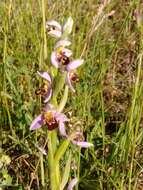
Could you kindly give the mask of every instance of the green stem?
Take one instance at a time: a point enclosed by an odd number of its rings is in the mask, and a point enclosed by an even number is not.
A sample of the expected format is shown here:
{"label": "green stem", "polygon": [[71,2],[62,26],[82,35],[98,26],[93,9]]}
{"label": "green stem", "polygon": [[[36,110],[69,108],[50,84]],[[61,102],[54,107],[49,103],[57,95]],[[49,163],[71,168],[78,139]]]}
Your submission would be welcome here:
{"label": "green stem", "polygon": [[[80,160],[81,152],[81,148],[79,148],[78,155],[78,162],[77,175],[78,180],[80,177]],[[76,186],[76,190],[78,190],[78,183]]]}
{"label": "green stem", "polygon": [[57,131],[55,130],[54,129],[51,133],[51,140],[52,144],[53,156],[55,154],[57,147]]}
{"label": "green stem", "polygon": [[56,78],[56,82],[55,89],[53,93],[53,97],[55,100],[61,90],[63,89],[65,82],[66,73],[64,72],[65,73],[61,73],[59,72]]}
{"label": "green stem", "polygon": [[[136,129],[135,127],[135,131],[134,133],[134,128],[132,127],[134,127],[133,123],[134,117],[134,112],[136,104],[137,99],[138,91],[140,87],[139,84],[141,74],[142,58],[143,57],[142,53],[139,57],[138,65],[137,74],[135,86],[134,93],[133,97],[131,110],[130,114],[129,127],[129,133],[134,141],[133,140],[134,144],[136,141],[136,136],[134,135],[137,135]],[[132,148],[132,155],[130,168],[129,175],[129,190],[131,189],[132,179],[133,168],[134,160],[135,148],[135,144],[133,147],[133,143],[131,144]]]}
{"label": "green stem", "polygon": [[41,152],[40,156],[40,160],[41,168],[41,183],[44,188],[45,186],[45,178],[44,171],[43,158],[43,154]]}
{"label": "green stem", "polygon": [[[69,142],[68,141],[64,141],[57,151],[57,153],[56,150],[56,145],[57,141],[56,143],[57,136],[53,135],[56,133],[53,133],[52,142],[54,154],[55,154],[55,151],[56,152],[55,158],[54,161],[55,159],[55,175],[56,181],[58,185],[59,188],[61,180],[61,179],[59,163],[60,159],[66,150],[68,146]],[[56,98],[57,96],[64,86],[65,82],[66,73],[62,73],[61,75],[61,73],[57,76],[56,80],[56,84],[54,93],[52,101],[57,105],[57,100]],[[65,106],[66,102],[67,102],[68,94],[68,88],[66,85],[63,97],[61,102],[58,108],[58,111],[61,112]]]}
{"label": "green stem", "polygon": [[45,13],[45,0],[42,0],[42,10],[43,24],[43,31],[44,45],[44,59],[47,59],[47,45],[46,32],[46,26]]}
{"label": "green stem", "polygon": [[56,174],[55,169],[54,157],[53,153],[52,138],[52,132],[49,131],[48,134],[48,163],[49,167],[50,179],[51,190],[57,190],[58,185],[57,184],[57,183],[55,176],[55,172]]}

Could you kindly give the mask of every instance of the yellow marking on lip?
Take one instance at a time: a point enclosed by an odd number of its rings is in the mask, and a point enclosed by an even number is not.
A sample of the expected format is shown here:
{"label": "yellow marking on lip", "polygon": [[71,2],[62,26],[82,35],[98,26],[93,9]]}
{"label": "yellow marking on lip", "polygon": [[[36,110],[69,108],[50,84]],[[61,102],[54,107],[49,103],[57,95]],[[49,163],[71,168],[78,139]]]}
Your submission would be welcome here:
{"label": "yellow marking on lip", "polygon": [[64,47],[65,46],[61,46],[57,48],[57,53],[61,54]]}
{"label": "yellow marking on lip", "polygon": [[44,117],[47,122],[49,122],[53,120],[53,115],[51,111],[48,111],[44,113]]}

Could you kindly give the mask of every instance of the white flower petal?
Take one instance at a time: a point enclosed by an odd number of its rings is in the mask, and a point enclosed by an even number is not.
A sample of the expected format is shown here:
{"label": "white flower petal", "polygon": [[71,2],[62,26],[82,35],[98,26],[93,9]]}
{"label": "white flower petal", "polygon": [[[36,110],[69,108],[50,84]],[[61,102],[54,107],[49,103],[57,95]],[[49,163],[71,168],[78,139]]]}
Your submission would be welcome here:
{"label": "white flower petal", "polygon": [[49,35],[53,37],[60,38],[61,36],[61,31],[56,30],[52,30],[48,32]]}
{"label": "white flower petal", "polygon": [[65,47],[71,45],[71,42],[67,40],[61,40],[57,42],[54,48],[56,49],[62,46]]}
{"label": "white flower petal", "polygon": [[77,145],[81,147],[82,148],[86,148],[94,146],[93,144],[88,142],[82,141],[78,141],[72,140],[72,143]]}
{"label": "white flower petal", "polygon": [[49,20],[51,21],[47,21],[46,24],[46,26],[47,30],[49,26],[53,26],[60,30],[61,30],[61,26],[58,22],[54,20]]}

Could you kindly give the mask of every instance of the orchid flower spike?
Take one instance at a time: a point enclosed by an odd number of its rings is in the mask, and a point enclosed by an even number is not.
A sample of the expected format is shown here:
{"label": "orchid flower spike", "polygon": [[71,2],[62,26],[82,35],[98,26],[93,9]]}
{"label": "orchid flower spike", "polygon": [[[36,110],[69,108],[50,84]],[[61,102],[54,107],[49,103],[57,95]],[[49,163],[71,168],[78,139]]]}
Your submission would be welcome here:
{"label": "orchid flower spike", "polygon": [[46,29],[48,33],[48,34],[54,37],[59,38],[64,34],[66,34],[66,35],[71,33],[73,24],[73,20],[72,17],[69,17],[66,22],[63,26],[56,21],[54,20],[48,21],[46,24]]}
{"label": "orchid flower spike", "polygon": [[39,128],[43,125],[46,125],[48,129],[49,131],[50,129],[50,131],[62,126],[64,126],[64,122],[68,121],[68,119],[65,114],[59,112],[55,109],[53,105],[49,104],[47,104],[44,109],[43,112],[34,119],[30,127],[30,130],[34,130]]}
{"label": "orchid flower spike", "polygon": [[46,72],[39,71],[37,72],[39,76],[40,75],[44,80],[45,78],[45,81],[43,85],[35,91],[36,95],[41,95],[44,99],[44,103],[47,103],[50,99],[52,95],[52,90],[51,85],[52,87],[52,81],[50,75]]}

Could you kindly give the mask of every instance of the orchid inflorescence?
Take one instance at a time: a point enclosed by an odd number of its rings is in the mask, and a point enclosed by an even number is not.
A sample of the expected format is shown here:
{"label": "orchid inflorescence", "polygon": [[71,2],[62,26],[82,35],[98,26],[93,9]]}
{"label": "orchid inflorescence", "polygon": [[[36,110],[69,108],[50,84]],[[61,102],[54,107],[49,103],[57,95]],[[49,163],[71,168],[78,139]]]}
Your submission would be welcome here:
{"label": "orchid inflorescence", "polygon": [[[60,110],[59,110],[57,105],[51,104],[53,103],[54,89],[53,89],[55,85],[53,85],[54,77],[51,72],[50,74],[45,71],[38,71],[37,73],[44,81],[43,85],[38,89],[35,91],[36,95],[41,95],[44,101],[44,107],[43,107],[41,112],[33,121],[30,127],[30,130],[35,130],[39,128],[44,125],[45,126],[46,126],[48,131],[54,131],[58,129],[61,136],[65,139],[69,140],[71,143],[84,148],[93,146],[94,145],[90,143],[83,140],[83,133],[79,131],[74,131],[74,133],[70,134],[66,131],[68,131],[68,126],[69,118]],[[51,54],[51,63],[57,70],[57,71],[66,76],[65,77],[64,82],[67,88],[67,86],[73,93],[75,92],[74,83],[78,81],[80,81],[79,80],[76,69],[81,65],[84,63],[83,59],[77,59],[73,60],[72,55],[72,51],[68,48],[71,44],[71,43],[67,38],[67,36],[71,33],[73,24],[73,20],[70,16],[67,21],[64,25],[60,25],[57,21],[53,20],[47,22],[46,25],[46,29],[48,34],[58,39]],[[73,188],[74,184],[78,183],[76,178],[70,182],[68,189],[70,189],[69,190]]]}

